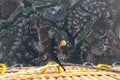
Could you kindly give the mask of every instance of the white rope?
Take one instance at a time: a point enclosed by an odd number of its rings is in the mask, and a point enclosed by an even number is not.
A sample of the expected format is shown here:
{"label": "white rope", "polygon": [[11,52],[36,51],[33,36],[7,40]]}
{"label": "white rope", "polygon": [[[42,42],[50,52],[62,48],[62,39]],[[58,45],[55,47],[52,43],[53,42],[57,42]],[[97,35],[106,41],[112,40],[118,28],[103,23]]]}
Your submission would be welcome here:
{"label": "white rope", "polygon": [[47,66],[49,65],[43,66],[41,66],[34,69],[32,69],[25,71],[18,72],[6,74],[5,75],[1,75],[0,78],[6,78],[19,75],[23,75],[29,72],[36,72],[36,70],[40,70],[44,68],[50,67],[54,67],[59,65],[57,64],[53,64],[55,65],[51,65]]}

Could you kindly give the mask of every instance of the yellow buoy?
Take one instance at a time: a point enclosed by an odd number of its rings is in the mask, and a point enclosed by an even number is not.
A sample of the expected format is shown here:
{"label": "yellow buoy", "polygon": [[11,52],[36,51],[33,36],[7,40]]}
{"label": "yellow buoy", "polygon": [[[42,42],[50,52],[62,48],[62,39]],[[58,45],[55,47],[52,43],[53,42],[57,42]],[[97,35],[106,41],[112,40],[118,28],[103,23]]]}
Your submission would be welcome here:
{"label": "yellow buoy", "polygon": [[60,42],[60,46],[66,46],[66,44],[67,44],[65,40],[63,40]]}

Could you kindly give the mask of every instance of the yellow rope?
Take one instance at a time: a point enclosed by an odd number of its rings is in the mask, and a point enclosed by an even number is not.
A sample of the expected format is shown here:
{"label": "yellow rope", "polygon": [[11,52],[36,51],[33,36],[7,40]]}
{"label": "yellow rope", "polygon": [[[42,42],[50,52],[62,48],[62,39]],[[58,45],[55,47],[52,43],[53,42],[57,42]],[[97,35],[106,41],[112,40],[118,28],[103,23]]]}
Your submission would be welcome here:
{"label": "yellow rope", "polygon": [[6,65],[4,64],[0,64],[1,69],[0,74],[1,75],[5,74],[6,70]]}
{"label": "yellow rope", "polygon": [[[51,65],[56,64],[56,62],[48,62],[48,64],[43,68],[41,73],[44,74],[46,74],[47,68],[50,64]],[[58,70],[58,73],[62,73],[63,71],[61,67],[62,66],[57,65],[59,66],[56,66]]]}

